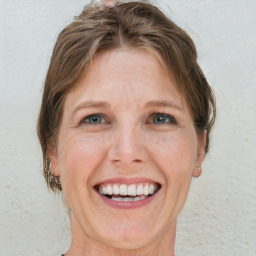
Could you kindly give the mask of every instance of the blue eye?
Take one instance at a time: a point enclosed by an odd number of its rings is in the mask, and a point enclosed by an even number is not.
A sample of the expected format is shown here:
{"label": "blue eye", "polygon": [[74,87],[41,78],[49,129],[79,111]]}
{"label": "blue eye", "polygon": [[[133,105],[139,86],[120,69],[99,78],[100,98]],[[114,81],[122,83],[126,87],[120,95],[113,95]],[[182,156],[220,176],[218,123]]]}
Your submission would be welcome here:
{"label": "blue eye", "polygon": [[153,118],[153,121],[152,122],[156,124],[160,124],[171,123],[176,124],[176,120],[171,116],[167,114],[155,114]]}
{"label": "blue eye", "polygon": [[91,115],[87,117],[84,119],[86,123],[94,124],[98,124],[102,123],[104,119],[103,118],[101,115],[97,114],[92,114],[94,115]]}

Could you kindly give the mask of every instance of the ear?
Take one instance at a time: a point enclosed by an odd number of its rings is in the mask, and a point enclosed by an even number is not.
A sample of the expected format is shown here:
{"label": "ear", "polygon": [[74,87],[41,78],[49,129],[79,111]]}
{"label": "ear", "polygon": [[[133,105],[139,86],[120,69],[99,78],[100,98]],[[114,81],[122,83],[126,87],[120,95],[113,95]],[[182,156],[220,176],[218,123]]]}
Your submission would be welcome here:
{"label": "ear", "polygon": [[47,144],[47,157],[50,162],[51,160],[52,170],[52,174],[57,177],[61,175],[60,174],[58,166],[58,157],[57,150],[56,146],[55,146],[51,144]]}
{"label": "ear", "polygon": [[205,157],[206,152],[205,151],[206,143],[206,139],[207,135],[205,130],[201,136],[200,134],[199,140],[197,154],[197,161],[192,174],[193,177],[198,177],[200,176],[202,172],[202,168],[201,165]]}

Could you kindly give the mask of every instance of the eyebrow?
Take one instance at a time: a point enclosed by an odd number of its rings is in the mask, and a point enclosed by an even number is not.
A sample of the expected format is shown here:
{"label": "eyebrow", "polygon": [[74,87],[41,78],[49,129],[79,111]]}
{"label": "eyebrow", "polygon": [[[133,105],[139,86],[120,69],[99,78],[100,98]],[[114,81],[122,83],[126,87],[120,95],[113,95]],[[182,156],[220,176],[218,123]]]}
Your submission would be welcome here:
{"label": "eyebrow", "polygon": [[183,108],[172,102],[164,100],[163,101],[153,100],[151,101],[150,101],[145,104],[145,108],[152,107],[169,107],[179,110],[179,111],[183,111]]}
{"label": "eyebrow", "polygon": [[[102,101],[85,101],[87,102],[82,102],[76,106],[74,110],[73,109],[73,114],[81,109],[86,108],[106,108],[110,107],[110,104],[108,102]],[[150,101],[145,104],[145,108],[154,107],[170,107],[176,109],[180,111],[183,111],[183,108],[172,102],[164,100],[163,101],[153,100],[151,101]]]}
{"label": "eyebrow", "polygon": [[107,102],[103,101],[85,101],[87,102],[82,102],[76,106],[74,110],[73,109],[73,113],[74,113],[81,109],[86,108],[105,108],[110,106],[111,105]]}

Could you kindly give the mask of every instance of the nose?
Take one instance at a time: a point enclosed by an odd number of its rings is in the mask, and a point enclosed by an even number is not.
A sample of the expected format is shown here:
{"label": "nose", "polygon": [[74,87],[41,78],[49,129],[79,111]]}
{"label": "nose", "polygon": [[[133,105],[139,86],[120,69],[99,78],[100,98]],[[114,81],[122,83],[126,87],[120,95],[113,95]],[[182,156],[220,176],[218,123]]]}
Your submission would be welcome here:
{"label": "nose", "polygon": [[126,166],[130,166],[134,164],[144,163],[147,159],[148,155],[146,147],[145,138],[142,131],[138,128],[127,127],[116,129],[113,133],[111,141],[111,145],[108,152],[108,159],[114,163]]}

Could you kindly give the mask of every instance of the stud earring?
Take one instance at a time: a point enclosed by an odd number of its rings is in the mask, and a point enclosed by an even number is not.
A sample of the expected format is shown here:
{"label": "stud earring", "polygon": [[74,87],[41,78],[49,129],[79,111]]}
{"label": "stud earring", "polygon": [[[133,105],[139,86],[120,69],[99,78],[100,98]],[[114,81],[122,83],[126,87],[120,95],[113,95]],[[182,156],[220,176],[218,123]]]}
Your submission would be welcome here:
{"label": "stud earring", "polygon": [[198,163],[196,163],[196,167],[195,167],[197,171],[200,171],[202,169],[200,164]]}

